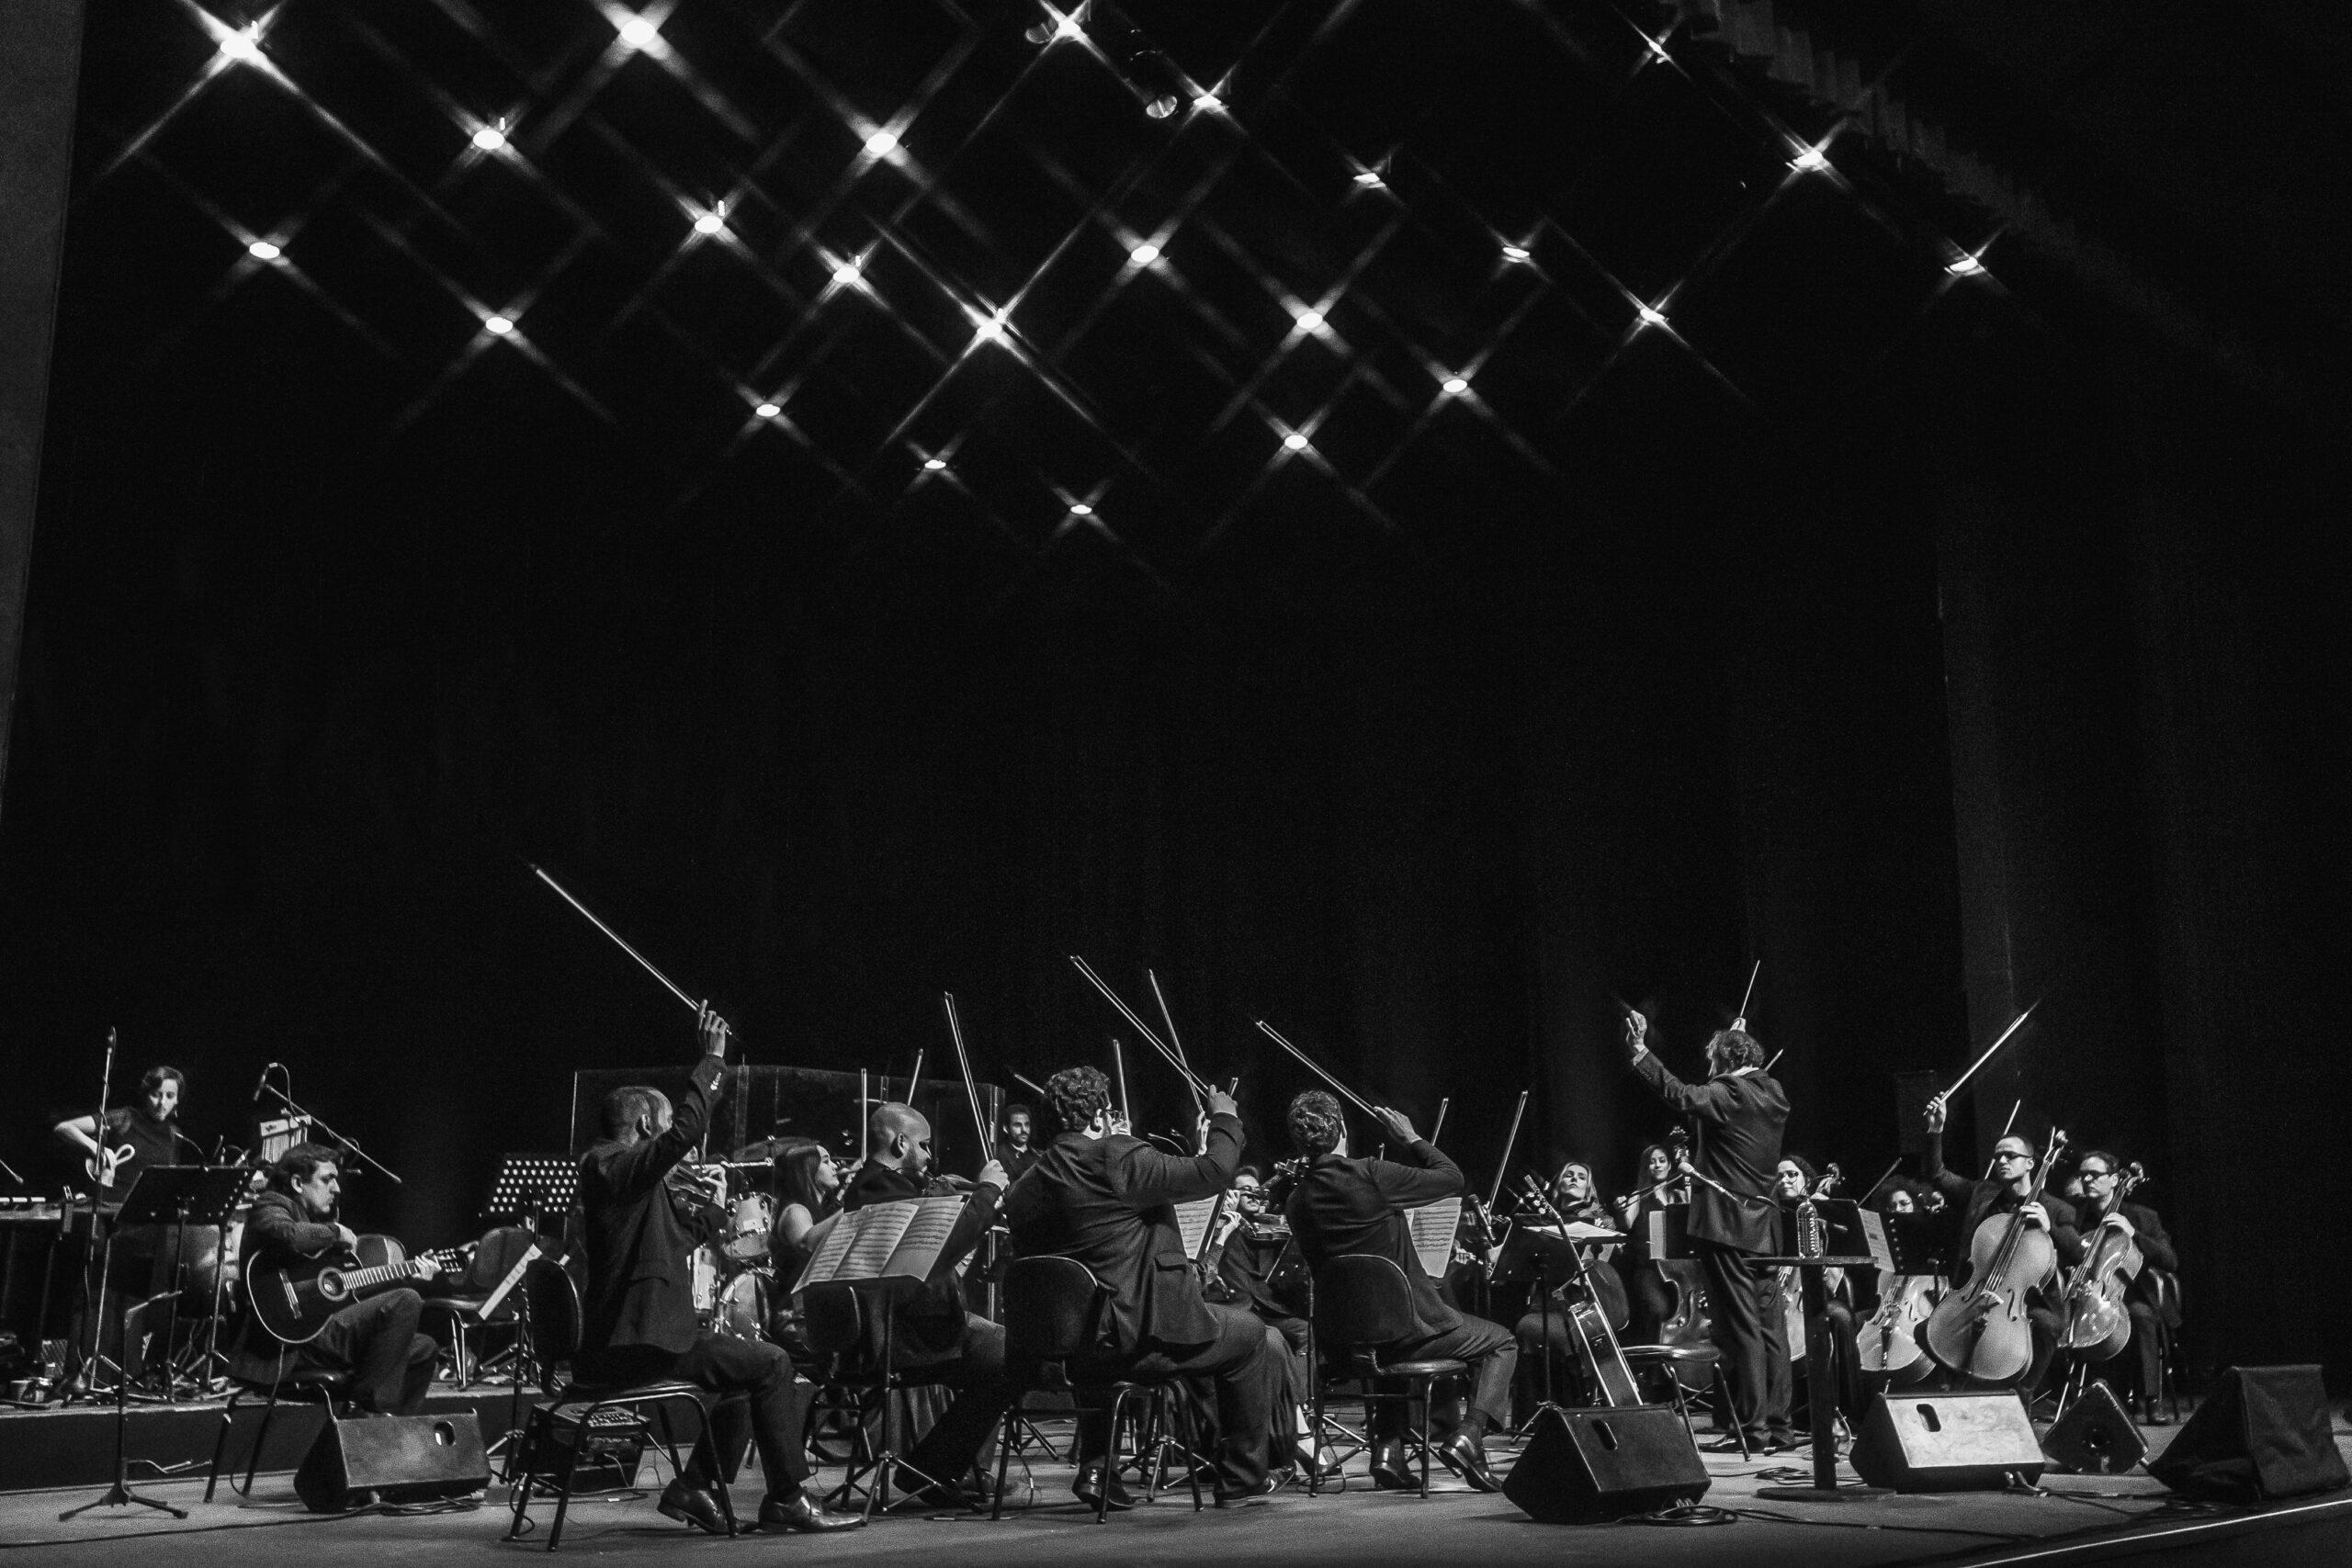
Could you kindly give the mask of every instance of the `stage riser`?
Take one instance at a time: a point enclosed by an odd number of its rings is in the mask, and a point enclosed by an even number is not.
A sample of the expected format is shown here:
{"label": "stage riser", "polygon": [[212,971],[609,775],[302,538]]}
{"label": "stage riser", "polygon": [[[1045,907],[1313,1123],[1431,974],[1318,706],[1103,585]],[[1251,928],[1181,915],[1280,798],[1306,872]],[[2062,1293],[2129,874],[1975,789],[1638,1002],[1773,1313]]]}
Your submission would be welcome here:
{"label": "stage riser", "polygon": [[[0,1412],[0,1492],[89,1485],[102,1489],[113,1477],[115,1422],[112,1407],[83,1405],[62,1410]],[[220,1427],[220,1403],[131,1407],[126,1441],[133,1486],[158,1474],[145,1461],[171,1469],[173,1475],[204,1475]],[[315,1405],[286,1404],[274,1416],[260,1463],[264,1472],[293,1472],[314,1439],[322,1418]],[[473,1411],[488,1443],[508,1430],[512,1395],[503,1390],[467,1394],[435,1393],[427,1402],[428,1412]],[[241,1460],[263,1417],[259,1404],[241,1404],[226,1462]]]}

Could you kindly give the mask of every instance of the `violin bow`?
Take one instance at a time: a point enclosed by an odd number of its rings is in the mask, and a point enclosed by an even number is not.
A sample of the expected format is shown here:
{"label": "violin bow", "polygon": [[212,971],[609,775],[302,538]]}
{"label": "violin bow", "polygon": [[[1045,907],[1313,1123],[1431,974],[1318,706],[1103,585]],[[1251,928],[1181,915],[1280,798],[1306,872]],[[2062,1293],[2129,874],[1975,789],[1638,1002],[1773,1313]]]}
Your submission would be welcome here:
{"label": "violin bow", "polygon": [[1490,1213],[1498,1201],[1506,1174],[1509,1168],[1530,1094],[1530,1090],[1522,1089],[1518,1097],[1502,1156],[1487,1200],[1487,1208]]}
{"label": "violin bow", "polygon": [[1336,1092],[1373,1118],[1376,1126],[1385,1125],[1376,1110],[1369,1101],[1346,1086],[1261,1019],[1255,1021],[1257,1028],[1327,1083]]}
{"label": "violin bow", "polygon": [[1147,976],[1167,1029],[1169,1043],[1172,1047],[1176,1063],[1193,1093],[1197,1113],[1205,1115],[1207,1111],[1203,1082],[1193,1073],[1155,972],[1148,966]]}
{"label": "violin bow", "polygon": [[1133,1124],[1122,1045],[1116,1036],[1110,1038],[1111,1050],[1114,1056],[1115,1076],[1119,1091],[1119,1112],[1122,1119],[1126,1120],[1131,1129]]}
{"label": "violin bow", "polygon": [[1450,1105],[1450,1097],[1442,1097],[1428,1139],[1431,1145],[1435,1146],[1443,1126]]}
{"label": "violin bow", "polygon": [[688,1008],[699,1013],[704,1004],[691,997],[641,953],[536,863],[526,862],[532,873],[636,962]]}
{"label": "violin bow", "polygon": [[1046,1092],[1043,1087],[1018,1071],[1012,1071],[1011,1075],[1012,1078],[1040,1099],[1041,1102],[1047,1098]]}
{"label": "violin bow", "polygon": [[1206,1088],[1189,1068],[1099,976],[1082,957],[1070,953],[1070,959],[1075,967],[1186,1080],[1197,1099],[1204,1098]]}
{"label": "violin bow", "polygon": [[991,1161],[996,1158],[991,1130],[982,1111],[953,993],[943,991],[943,1003],[984,1161]]}
{"label": "violin bow", "polygon": [[1950,1096],[1957,1092],[2016,1033],[2039,1005],[2039,998],[2019,1014],[1984,1052],[1951,1086],[1940,1092],[1948,1101]]}

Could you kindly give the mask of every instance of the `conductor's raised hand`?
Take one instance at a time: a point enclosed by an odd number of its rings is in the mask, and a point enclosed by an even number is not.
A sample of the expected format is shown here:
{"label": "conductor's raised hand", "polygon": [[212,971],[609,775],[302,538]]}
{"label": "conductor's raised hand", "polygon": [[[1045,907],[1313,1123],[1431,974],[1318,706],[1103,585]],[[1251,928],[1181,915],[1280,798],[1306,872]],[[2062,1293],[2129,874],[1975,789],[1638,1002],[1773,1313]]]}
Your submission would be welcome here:
{"label": "conductor's raised hand", "polygon": [[1945,1097],[1940,1093],[1928,1100],[1925,1109],[1925,1130],[1931,1134],[1940,1134],[1945,1129],[1948,1118],[1948,1106]]}
{"label": "conductor's raised hand", "polygon": [[705,1001],[700,1007],[697,1026],[697,1033],[704,1054],[724,1058],[731,1031],[726,1020]]}
{"label": "conductor's raised hand", "polygon": [[1375,1114],[1391,1140],[1404,1146],[1410,1146],[1420,1140],[1409,1119],[1402,1112],[1387,1107],[1376,1107]]}
{"label": "conductor's raised hand", "polygon": [[1623,1023],[1624,1039],[1630,1054],[1638,1056],[1646,1047],[1647,1019],[1638,1010],[1627,1008]]}

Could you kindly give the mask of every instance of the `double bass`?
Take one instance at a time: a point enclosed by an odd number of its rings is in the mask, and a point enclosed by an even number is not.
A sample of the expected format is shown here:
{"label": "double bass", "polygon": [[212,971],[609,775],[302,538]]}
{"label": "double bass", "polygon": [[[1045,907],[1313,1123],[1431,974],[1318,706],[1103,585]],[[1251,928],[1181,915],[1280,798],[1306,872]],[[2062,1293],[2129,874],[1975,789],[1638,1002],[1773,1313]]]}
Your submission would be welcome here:
{"label": "double bass", "polygon": [[1949,1292],[1919,1330],[1920,1339],[1938,1364],[1957,1375],[1987,1383],[2012,1383],[2031,1366],[2032,1348],[2026,1293],[2054,1276],[2057,1267],[2056,1244],[2049,1231],[2026,1224],[2024,1208],[2041,1202],[2055,1158],[2065,1145],[2065,1134],[2055,1128],[2029,1192],[2015,1210],[1982,1221],[1970,1242],[1971,1276],[1967,1286]]}
{"label": "double bass", "polygon": [[[2089,1360],[2104,1361],[2119,1354],[2129,1343],[2132,1326],[2124,1295],[2145,1263],[2132,1236],[2117,1227],[2101,1224],[2089,1241],[2085,1260],[2071,1273],[2065,1291],[2065,1319],[2058,1342],[2062,1348],[2077,1351]],[[2132,1189],[2146,1179],[2144,1168],[2135,1160],[2119,1177],[2114,1201],[2118,1209]]]}

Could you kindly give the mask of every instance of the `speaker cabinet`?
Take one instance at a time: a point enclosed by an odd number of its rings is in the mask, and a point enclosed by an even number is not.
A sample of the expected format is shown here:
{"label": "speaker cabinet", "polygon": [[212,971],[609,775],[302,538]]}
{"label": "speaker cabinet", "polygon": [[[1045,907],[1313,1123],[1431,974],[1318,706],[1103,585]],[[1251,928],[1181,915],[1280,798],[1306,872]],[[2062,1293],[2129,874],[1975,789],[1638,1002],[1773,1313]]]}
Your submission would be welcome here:
{"label": "speaker cabinet", "polygon": [[2110,1474],[2130,1471],[2144,1458],[2148,1446],[2110,1386],[2102,1380],[2093,1380],[2043,1438],[2042,1448],[2051,1469],[2061,1472]]}
{"label": "speaker cabinet", "polygon": [[443,1415],[327,1420],[297,1472],[294,1487],[305,1506],[314,1512],[343,1512],[368,1500],[359,1494],[372,1494],[380,1501],[413,1502],[463,1495],[487,1487],[491,1475],[477,1416],[468,1411]]}
{"label": "speaker cabinet", "polygon": [[2347,1484],[2346,1468],[2333,1438],[2320,1367],[2311,1365],[2227,1369],[2211,1393],[2147,1470],[2174,1492],[2202,1500],[2251,1503],[2336,1489]]}
{"label": "speaker cabinet", "polygon": [[1878,1395],[1868,1409],[1851,1455],[1852,1466],[1864,1482],[1905,1493],[2001,1489],[2012,1473],[2030,1483],[2040,1475],[2046,1461],[2023,1402],[2015,1392],[1984,1392],[1911,1396]]}
{"label": "speaker cabinet", "polygon": [[1712,1483],[1680,1416],[1669,1405],[1544,1411],[1538,1415],[1532,1437],[1503,1483],[1504,1495],[1531,1517],[1544,1523],[1598,1523],[1647,1512],[1703,1496]]}

